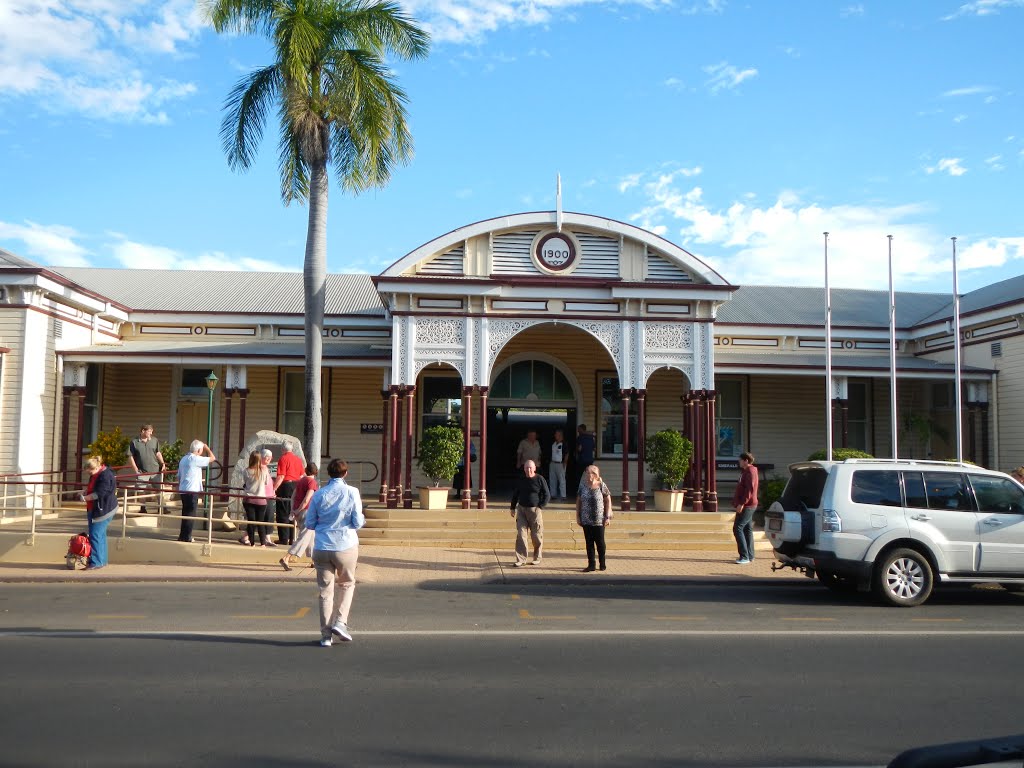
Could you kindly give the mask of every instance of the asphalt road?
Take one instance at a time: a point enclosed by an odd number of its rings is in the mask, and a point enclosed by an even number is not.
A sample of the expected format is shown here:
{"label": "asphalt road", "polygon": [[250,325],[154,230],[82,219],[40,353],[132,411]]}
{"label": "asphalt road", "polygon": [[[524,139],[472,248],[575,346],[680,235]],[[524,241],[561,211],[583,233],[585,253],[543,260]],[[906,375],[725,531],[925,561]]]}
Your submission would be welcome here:
{"label": "asphalt road", "polygon": [[1024,598],[996,589],[948,590],[914,611],[884,608],[862,599],[839,599],[811,582],[749,586],[557,586],[452,588],[439,584],[415,588],[360,587],[352,619],[354,643],[320,649],[312,584],[144,584],[0,585],[0,653],[3,659],[4,694],[0,699],[0,763],[15,765],[260,765],[286,767],[357,765],[552,766],[821,766],[882,765],[903,749],[924,744],[1022,732]]}

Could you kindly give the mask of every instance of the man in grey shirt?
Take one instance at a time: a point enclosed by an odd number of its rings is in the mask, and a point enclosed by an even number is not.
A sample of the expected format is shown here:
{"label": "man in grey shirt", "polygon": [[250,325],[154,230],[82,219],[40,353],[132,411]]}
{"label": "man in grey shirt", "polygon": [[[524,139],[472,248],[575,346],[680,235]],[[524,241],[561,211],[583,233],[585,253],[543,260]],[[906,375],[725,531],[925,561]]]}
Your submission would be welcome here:
{"label": "man in grey shirt", "polygon": [[[140,435],[131,441],[129,448],[129,461],[134,473],[138,475],[136,482],[141,485],[151,485],[159,494],[162,482],[162,474],[166,468],[159,441],[153,436],[154,428],[152,424],[145,424],[140,427]],[[143,503],[140,507],[140,512],[145,513],[147,507]]]}

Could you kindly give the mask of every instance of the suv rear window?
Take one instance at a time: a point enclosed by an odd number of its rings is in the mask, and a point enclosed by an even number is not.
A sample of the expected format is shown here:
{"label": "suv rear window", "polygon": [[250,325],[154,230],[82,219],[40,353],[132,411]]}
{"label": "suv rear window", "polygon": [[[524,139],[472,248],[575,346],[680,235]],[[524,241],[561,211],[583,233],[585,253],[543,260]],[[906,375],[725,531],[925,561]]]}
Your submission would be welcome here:
{"label": "suv rear window", "polygon": [[803,468],[792,470],[791,475],[780,501],[784,509],[794,511],[804,508],[815,509],[820,506],[823,490],[829,474],[823,467]]}
{"label": "suv rear window", "polygon": [[859,470],[854,472],[852,477],[851,492],[852,501],[856,503],[900,507],[902,502],[898,471],[888,470]]}

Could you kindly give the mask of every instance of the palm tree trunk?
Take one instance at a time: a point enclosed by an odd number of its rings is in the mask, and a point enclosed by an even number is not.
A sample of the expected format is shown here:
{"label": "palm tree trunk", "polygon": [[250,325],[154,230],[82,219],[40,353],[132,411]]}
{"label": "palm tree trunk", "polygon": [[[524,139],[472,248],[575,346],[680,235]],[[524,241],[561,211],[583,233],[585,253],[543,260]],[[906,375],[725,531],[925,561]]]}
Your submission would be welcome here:
{"label": "palm tree trunk", "polygon": [[326,241],[328,198],[328,178],[325,152],[320,159],[311,162],[308,224],[303,276],[305,312],[304,323],[305,353],[305,401],[303,447],[307,462],[321,463],[321,435],[322,413],[321,382],[323,331],[325,309],[326,261]]}

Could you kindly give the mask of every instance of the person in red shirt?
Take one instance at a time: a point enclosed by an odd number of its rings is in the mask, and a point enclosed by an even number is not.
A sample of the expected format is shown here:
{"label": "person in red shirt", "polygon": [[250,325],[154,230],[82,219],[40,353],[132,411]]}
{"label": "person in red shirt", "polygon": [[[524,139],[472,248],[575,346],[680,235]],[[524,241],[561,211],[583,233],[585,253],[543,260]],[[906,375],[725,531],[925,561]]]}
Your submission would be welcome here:
{"label": "person in red shirt", "polygon": [[292,511],[292,500],[295,490],[296,482],[303,476],[304,466],[302,460],[293,453],[294,444],[286,439],[283,444],[283,453],[277,464],[277,473],[274,484],[274,490],[276,498],[276,521],[278,525],[278,537],[277,544],[290,546],[295,542],[295,529],[290,523],[290,515]]}
{"label": "person in red shirt", "polygon": [[739,557],[735,564],[748,564],[754,560],[753,527],[753,516],[758,504],[758,474],[754,462],[754,455],[744,451],[739,457],[740,477],[733,496],[732,505],[735,511],[733,530],[737,545]]}

